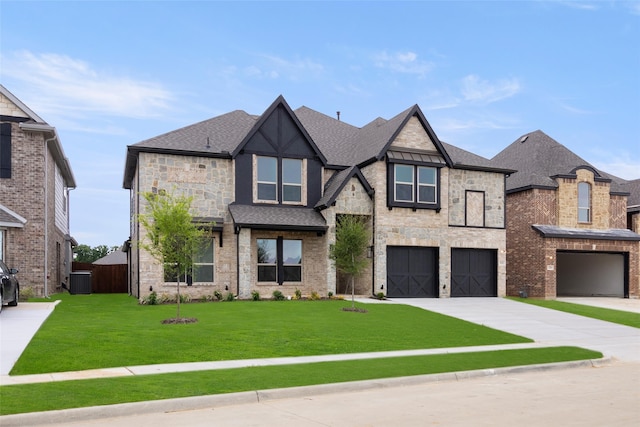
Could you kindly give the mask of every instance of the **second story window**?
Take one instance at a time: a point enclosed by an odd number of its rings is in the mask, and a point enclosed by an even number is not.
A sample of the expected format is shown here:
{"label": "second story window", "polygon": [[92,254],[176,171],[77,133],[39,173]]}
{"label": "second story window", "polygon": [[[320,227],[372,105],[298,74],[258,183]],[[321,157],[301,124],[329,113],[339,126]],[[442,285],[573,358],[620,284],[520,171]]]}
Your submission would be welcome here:
{"label": "second story window", "polygon": [[277,159],[270,157],[257,157],[257,199],[261,201],[277,201]]}
{"label": "second story window", "polygon": [[578,185],[578,222],[582,223],[586,223],[591,222],[591,214],[590,210],[591,202],[591,185],[586,182],[579,182]]}
{"label": "second story window", "polygon": [[437,201],[437,172],[436,168],[430,167],[418,167],[418,203],[424,203],[435,204]]}
{"label": "second story window", "polygon": [[395,164],[395,181],[394,185],[395,189],[395,196],[393,200],[403,202],[414,202],[414,166]]}
{"label": "second story window", "polygon": [[301,202],[302,198],[302,160],[296,159],[282,159],[282,199],[284,203],[290,202],[297,203]]}
{"label": "second story window", "polygon": [[390,207],[407,207],[415,209],[439,209],[439,169],[436,167],[411,164],[394,163],[389,166],[389,198],[388,203]]}
{"label": "second story window", "polygon": [[262,156],[256,156],[254,165],[256,169],[254,177],[254,202],[259,203],[277,203],[297,205],[306,203],[305,185],[306,161],[303,159],[282,158]]}

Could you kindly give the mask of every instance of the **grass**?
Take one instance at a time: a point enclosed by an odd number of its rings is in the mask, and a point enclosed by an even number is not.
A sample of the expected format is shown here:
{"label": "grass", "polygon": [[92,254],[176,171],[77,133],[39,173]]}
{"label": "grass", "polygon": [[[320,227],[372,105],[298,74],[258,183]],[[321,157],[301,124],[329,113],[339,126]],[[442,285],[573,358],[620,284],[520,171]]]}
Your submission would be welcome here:
{"label": "grass", "polygon": [[4,386],[0,387],[0,415],[112,404],[203,395],[216,394],[372,379],[502,367],[601,358],[601,353],[573,347],[554,347],[522,350],[510,350],[362,360],[338,362],[324,362],[300,365],[255,367],[221,370],[115,378]]}
{"label": "grass", "polygon": [[338,300],[312,301],[246,301],[182,304],[182,316],[198,318],[199,322],[191,324],[163,325],[160,321],[176,316],[176,305],[139,306],[134,298],[120,294],[77,295],[61,294],[54,297],[62,300],[37,333],[12,370],[10,375],[18,375],[152,364],[349,353],[428,348],[440,348],[530,342],[529,339],[413,307],[393,304],[367,304],[367,313],[344,312],[340,308],[350,306],[351,302]]}
{"label": "grass", "polygon": [[523,298],[511,298],[513,300],[538,306],[583,316],[633,327],[640,328],[640,313],[629,312],[625,311],[584,305],[552,300],[543,300]]}

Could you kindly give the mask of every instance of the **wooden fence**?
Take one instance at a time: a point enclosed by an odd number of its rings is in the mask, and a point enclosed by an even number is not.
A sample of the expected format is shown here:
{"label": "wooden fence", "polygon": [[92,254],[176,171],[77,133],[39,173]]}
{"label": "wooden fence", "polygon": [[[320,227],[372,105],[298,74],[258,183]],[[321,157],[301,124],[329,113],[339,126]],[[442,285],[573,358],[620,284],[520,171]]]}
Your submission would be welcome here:
{"label": "wooden fence", "polygon": [[72,262],[72,271],[91,271],[91,293],[128,293],[127,274],[127,264],[109,265],[101,265],[97,264]]}

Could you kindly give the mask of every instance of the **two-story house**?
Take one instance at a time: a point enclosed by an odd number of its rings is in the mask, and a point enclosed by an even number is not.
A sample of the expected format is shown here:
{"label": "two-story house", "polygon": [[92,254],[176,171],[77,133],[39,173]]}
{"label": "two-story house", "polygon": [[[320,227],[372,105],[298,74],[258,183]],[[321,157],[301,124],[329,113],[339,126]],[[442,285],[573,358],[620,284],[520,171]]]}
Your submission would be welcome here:
{"label": "two-story house", "polygon": [[71,269],[73,240],[70,235],[69,192],[76,184],[69,161],[65,155],[56,129],[47,123],[4,87],[0,84],[0,196],[0,257],[9,267],[19,269],[18,278],[22,289],[29,287],[33,289],[36,295],[43,296],[61,290],[61,283],[68,284]]}
{"label": "two-story house", "polygon": [[368,270],[358,279],[356,293],[369,295],[381,292],[390,297],[496,296],[505,294],[506,258],[505,205],[505,175],[514,171],[498,167],[491,161],[439,141],[417,104],[389,120],[378,118],[361,129],[303,106],[293,111],[281,96],[261,115],[257,116],[235,111],[128,146],[123,187],[130,190],[132,216],[130,266],[131,293],[140,299],[152,292],[175,294],[173,279],[164,277],[162,266],[136,244],[146,234],[135,219],[145,209],[142,192],[171,191],[193,196],[193,219],[209,225],[208,246],[195,256],[193,272],[187,278],[187,292],[196,298],[227,290],[247,299],[255,291],[268,298],[275,289],[292,296],[297,288],[306,296],[316,291],[319,295],[347,291],[328,256],[335,239],[335,228],[342,215],[357,215],[366,219],[371,233]]}
{"label": "two-story house", "polygon": [[507,178],[507,294],[515,296],[525,293],[532,297],[551,298],[558,296],[609,296],[638,298],[640,294],[640,235],[627,227],[627,217],[632,218],[634,210],[627,205],[631,187],[629,182],[599,170],[541,131],[536,131],[520,137],[491,160],[518,171]]}

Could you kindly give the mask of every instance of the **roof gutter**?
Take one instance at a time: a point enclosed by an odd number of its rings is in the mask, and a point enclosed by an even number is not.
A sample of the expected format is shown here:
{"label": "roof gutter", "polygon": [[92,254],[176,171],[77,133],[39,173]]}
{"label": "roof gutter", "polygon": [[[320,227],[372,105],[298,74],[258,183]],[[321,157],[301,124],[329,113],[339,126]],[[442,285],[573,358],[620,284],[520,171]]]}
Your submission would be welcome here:
{"label": "roof gutter", "polygon": [[44,124],[22,122],[18,124],[23,131],[40,132],[52,134],[50,138],[46,139],[47,144],[51,143],[51,150],[55,160],[58,162],[62,173],[65,178],[67,188],[76,188],[76,183],[70,164],[69,160],[66,156],[61,145],[56,129],[50,125]]}

